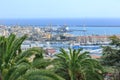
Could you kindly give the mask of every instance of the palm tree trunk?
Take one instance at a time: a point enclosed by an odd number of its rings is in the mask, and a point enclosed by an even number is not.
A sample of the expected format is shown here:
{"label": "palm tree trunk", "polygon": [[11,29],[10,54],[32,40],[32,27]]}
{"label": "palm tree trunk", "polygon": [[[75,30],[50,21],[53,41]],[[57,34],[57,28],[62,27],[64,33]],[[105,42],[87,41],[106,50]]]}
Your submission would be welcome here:
{"label": "palm tree trunk", "polygon": [[75,78],[75,74],[70,70],[69,71],[70,80],[77,80]]}
{"label": "palm tree trunk", "polygon": [[76,80],[75,77],[75,75],[73,74],[71,74],[70,78],[71,76],[71,80]]}

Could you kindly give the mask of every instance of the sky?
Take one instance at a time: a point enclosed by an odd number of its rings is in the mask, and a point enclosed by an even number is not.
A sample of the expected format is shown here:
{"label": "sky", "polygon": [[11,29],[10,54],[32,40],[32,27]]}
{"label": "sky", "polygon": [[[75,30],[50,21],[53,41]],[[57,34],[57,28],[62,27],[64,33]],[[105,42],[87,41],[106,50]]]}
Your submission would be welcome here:
{"label": "sky", "polygon": [[0,18],[2,19],[17,18],[120,18],[120,0],[0,0]]}

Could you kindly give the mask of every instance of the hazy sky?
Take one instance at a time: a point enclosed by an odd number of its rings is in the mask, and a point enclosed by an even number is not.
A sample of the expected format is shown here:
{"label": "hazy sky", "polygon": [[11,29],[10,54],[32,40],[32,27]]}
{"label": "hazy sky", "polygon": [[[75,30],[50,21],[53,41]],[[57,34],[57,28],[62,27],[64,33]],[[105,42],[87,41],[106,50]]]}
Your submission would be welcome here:
{"label": "hazy sky", "polygon": [[120,0],[0,0],[0,18],[32,18],[120,18]]}

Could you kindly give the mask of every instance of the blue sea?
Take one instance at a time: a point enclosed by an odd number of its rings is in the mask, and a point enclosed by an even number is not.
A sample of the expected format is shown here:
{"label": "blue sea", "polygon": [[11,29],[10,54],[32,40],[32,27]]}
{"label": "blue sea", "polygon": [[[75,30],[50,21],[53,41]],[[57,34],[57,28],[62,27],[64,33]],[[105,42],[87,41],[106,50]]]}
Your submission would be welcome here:
{"label": "blue sea", "polygon": [[[104,18],[106,19],[100,18],[101,19],[96,18],[98,19],[90,18],[85,18],[83,19],[0,19],[0,25],[5,25],[9,26],[14,25],[29,26],[27,25],[36,26],[40,26],[44,27],[50,25],[65,25],[69,26],[69,29],[74,30],[81,30],[83,29],[83,25],[85,26],[86,30],[87,30],[85,34],[87,35],[92,34],[104,34],[109,35],[120,34],[120,19],[118,18],[119,19],[113,18],[106,18],[108,19]],[[71,33],[78,35],[83,34],[82,32],[78,31],[74,31]]]}
{"label": "blue sea", "polygon": [[64,24],[72,26],[73,25],[83,25],[83,24],[87,25],[91,25],[106,26],[120,26],[120,18],[116,19],[117,18],[112,18],[114,19],[110,18],[109,19],[107,18],[108,19],[104,18],[106,19],[100,18],[101,19],[96,18],[98,19],[90,18],[86,18],[84,19],[0,19],[0,24],[9,25],[24,25],[22,26],[27,25],[38,25],[36,26],[41,25],[50,25],[48,24],[57,25],[64,25]]}

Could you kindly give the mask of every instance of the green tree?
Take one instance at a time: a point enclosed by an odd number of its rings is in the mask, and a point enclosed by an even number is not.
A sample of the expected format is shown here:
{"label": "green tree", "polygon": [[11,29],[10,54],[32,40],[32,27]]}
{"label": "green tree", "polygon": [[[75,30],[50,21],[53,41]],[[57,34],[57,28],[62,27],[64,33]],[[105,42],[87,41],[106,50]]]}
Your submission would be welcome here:
{"label": "green tree", "polygon": [[103,49],[103,56],[102,54],[103,63],[107,65],[114,66],[118,66],[118,65],[120,62],[120,39],[115,36],[111,36],[110,38],[111,42],[109,46],[104,46]]}
{"label": "green tree", "polygon": [[0,39],[0,69],[2,77],[3,78],[4,78],[6,74],[7,74],[9,70],[14,64],[14,59],[16,58],[17,54],[18,54],[22,51],[21,50],[20,48],[22,43],[27,37],[25,34],[24,36],[20,38],[15,38],[17,37],[13,34],[11,34],[7,39],[5,36],[1,36]]}
{"label": "green tree", "polygon": [[83,49],[75,50],[75,49],[73,50],[69,48],[69,51],[65,51],[64,49],[60,49],[60,53],[56,55],[56,57],[55,61],[58,66],[56,66],[56,73],[63,77],[67,80],[103,80],[102,71],[103,70],[102,67],[97,60],[91,58],[89,54],[87,53],[89,52],[85,52],[81,53],[81,50]]}
{"label": "green tree", "polygon": [[120,39],[116,36],[112,36],[109,38],[111,41],[111,42],[109,46],[104,46],[103,49],[102,62],[102,64],[106,66],[110,66],[114,68],[115,69],[115,73],[117,73],[118,77],[117,76],[115,80],[120,80]]}
{"label": "green tree", "polygon": [[[22,51],[21,49],[21,45],[23,42],[27,37],[26,35],[23,36],[19,38],[16,37],[16,35],[12,34],[8,37],[1,36],[0,39],[0,69],[1,75],[3,80],[65,80],[63,79],[52,72],[51,72],[45,68],[49,65],[50,65],[50,60],[44,59],[43,54],[43,49],[39,48],[32,48],[25,51]],[[48,75],[48,73],[50,74],[52,75]],[[40,76],[42,77],[37,77]]]}

